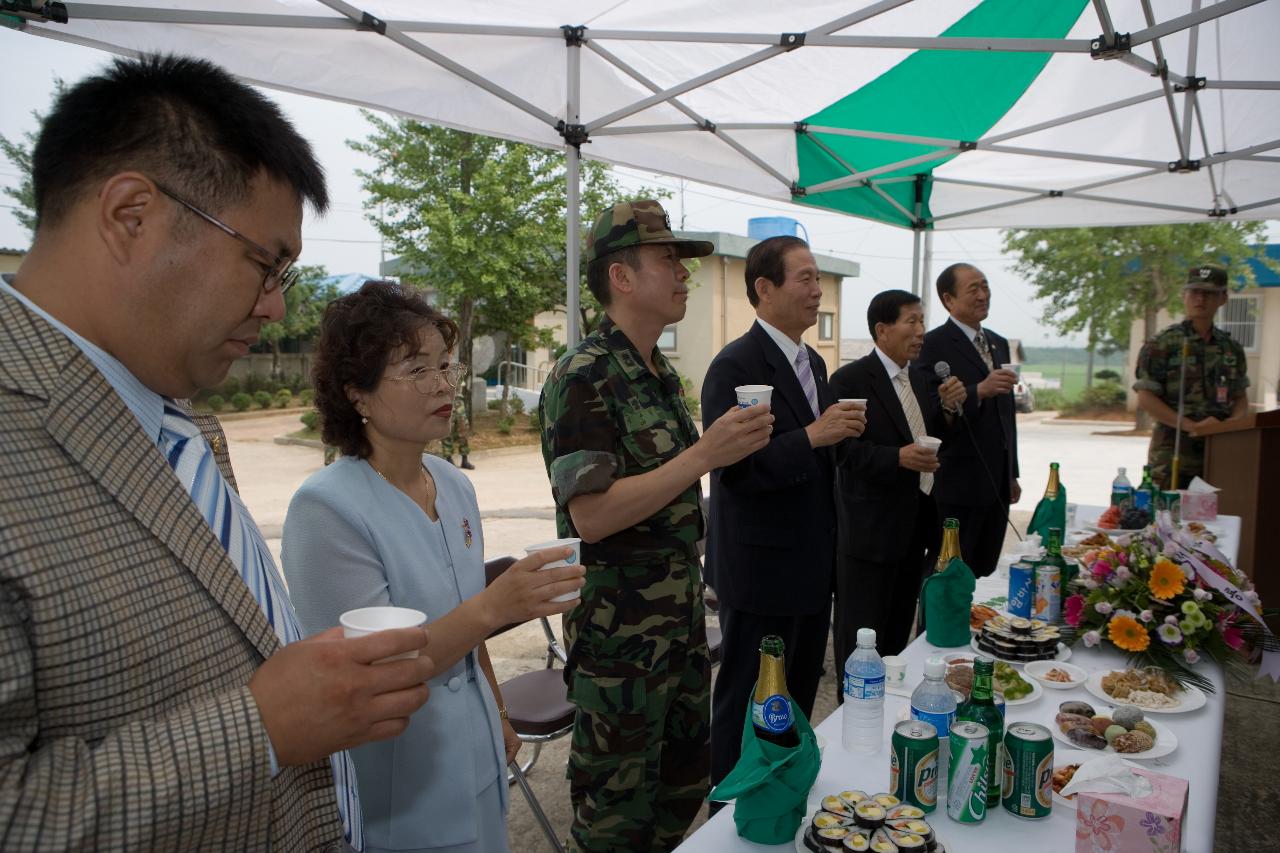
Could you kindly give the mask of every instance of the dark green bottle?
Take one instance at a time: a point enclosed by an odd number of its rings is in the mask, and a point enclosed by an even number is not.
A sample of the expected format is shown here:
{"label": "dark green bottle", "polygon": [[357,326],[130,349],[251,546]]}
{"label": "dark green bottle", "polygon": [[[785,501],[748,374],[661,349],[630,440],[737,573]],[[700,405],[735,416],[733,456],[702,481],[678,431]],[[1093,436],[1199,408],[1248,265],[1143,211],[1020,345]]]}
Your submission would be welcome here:
{"label": "dark green bottle", "polygon": [[1065,599],[1069,585],[1074,579],[1079,571],[1076,562],[1066,560],[1061,551],[1063,535],[1063,530],[1056,528],[1049,528],[1046,544],[1046,554],[1039,564],[1051,564],[1057,566],[1060,572],[1060,583],[1061,597]]}
{"label": "dark green bottle", "polygon": [[1002,749],[1004,730],[1004,717],[996,707],[993,698],[993,683],[994,661],[990,658],[979,656],[974,659],[974,676],[970,696],[956,711],[956,721],[976,722],[986,726],[989,733],[988,742],[989,762],[986,783],[986,805],[988,809],[999,806],[1001,799],[1001,775],[1003,770]]}

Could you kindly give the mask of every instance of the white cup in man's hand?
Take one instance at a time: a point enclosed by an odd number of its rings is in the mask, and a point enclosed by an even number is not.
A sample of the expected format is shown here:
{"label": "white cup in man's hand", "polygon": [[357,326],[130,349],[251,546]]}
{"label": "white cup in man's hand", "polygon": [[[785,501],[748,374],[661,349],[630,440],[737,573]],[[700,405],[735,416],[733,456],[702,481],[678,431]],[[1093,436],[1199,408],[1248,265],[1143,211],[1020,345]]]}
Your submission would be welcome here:
{"label": "white cup in man's hand", "polygon": [[[563,538],[537,544],[526,548],[526,554],[530,555],[544,551],[562,549],[567,547],[572,548],[572,553],[564,558],[547,563],[540,567],[539,571],[572,565],[580,565],[580,556],[581,538]],[[555,602],[566,602],[578,599],[580,595],[580,588],[548,600]]]}
{"label": "white cup in man's hand", "polygon": [[866,410],[867,406],[867,398],[840,398],[837,402],[841,404],[850,404],[856,409]]}
{"label": "white cup in man's hand", "polygon": [[926,435],[920,435],[915,440],[915,444],[920,447],[925,449],[936,455],[941,444],[942,440],[938,438]]}
{"label": "white cup in man's hand", "polygon": [[[382,631],[416,627],[427,623],[427,616],[419,610],[393,606],[375,606],[350,610],[342,614],[339,620],[346,638],[357,638]],[[413,650],[377,661],[377,663],[418,658],[418,650]]]}
{"label": "white cup in man's hand", "polygon": [[739,408],[746,408],[756,405],[770,405],[773,386],[765,385],[742,385],[735,388]]}
{"label": "white cup in man's hand", "polygon": [[1012,363],[1008,363],[1000,365],[1000,369],[1013,373],[1020,381],[1020,371],[1021,367],[1020,364]]}

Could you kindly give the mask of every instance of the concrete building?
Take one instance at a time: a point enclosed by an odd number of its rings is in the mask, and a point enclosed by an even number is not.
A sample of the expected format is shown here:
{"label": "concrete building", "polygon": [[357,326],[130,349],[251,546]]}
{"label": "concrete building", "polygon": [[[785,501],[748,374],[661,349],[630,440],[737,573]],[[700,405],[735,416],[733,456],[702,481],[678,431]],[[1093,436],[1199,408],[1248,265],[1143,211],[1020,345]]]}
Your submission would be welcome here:
{"label": "concrete building", "polygon": [[15,273],[26,254],[26,249],[6,248],[0,247],[0,274]]}

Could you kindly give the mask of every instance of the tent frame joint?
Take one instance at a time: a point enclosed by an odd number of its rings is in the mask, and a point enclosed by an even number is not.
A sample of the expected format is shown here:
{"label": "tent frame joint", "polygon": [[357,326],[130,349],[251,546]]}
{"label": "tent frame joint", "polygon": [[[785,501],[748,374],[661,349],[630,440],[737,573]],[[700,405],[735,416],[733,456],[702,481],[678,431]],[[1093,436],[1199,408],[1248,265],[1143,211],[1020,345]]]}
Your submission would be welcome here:
{"label": "tent frame joint", "polygon": [[978,146],[978,141],[967,141],[961,140],[959,143],[959,150],[962,152],[977,150]]}
{"label": "tent frame joint", "polygon": [[798,185],[800,184],[792,183],[789,189],[790,193],[793,198],[801,198],[807,195],[807,191],[805,187]]}
{"label": "tent frame joint", "polygon": [[1174,84],[1174,91],[1180,93],[1197,90],[1203,90],[1207,88],[1207,78],[1202,76],[1198,77],[1193,76],[1187,78],[1185,84]]}
{"label": "tent frame joint", "polygon": [[794,125],[794,132],[799,135],[807,135],[809,132],[809,122],[797,121]]}
{"label": "tent frame joint", "polygon": [[1060,190],[1052,190],[1048,191],[1048,198],[1060,198],[1064,197],[1064,191]]}
{"label": "tent frame joint", "polygon": [[793,50],[805,45],[806,33],[802,32],[796,33],[782,33],[779,39],[778,46],[787,51]]}
{"label": "tent frame joint", "polygon": [[1187,174],[1200,171],[1201,161],[1198,159],[1188,159],[1184,158],[1177,161],[1172,161],[1168,163],[1168,170],[1170,173]]}
{"label": "tent frame joint", "polygon": [[1092,40],[1090,46],[1090,54],[1093,59],[1115,59],[1127,55],[1131,52],[1131,37],[1129,33],[1120,33],[1116,32],[1109,36],[1105,33]]}
{"label": "tent frame joint", "polygon": [[585,125],[580,123],[568,123],[563,120],[559,120],[556,126],[556,130],[564,140],[565,144],[580,149],[581,145],[591,141]]}
{"label": "tent frame joint", "polygon": [[0,0],[0,14],[14,16],[21,20],[67,24],[69,20],[66,4],[61,2],[45,2],[45,0]]}
{"label": "tent frame joint", "polygon": [[714,134],[717,133],[717,127],[715,123],[708,119],[704,119],[699,125],[701,130]]}
{"label": "tent frame joint", "polygon": [[586,35],[587,27],[584,25],[562,25],[560,28],[563,34],[567,47],[581,47],[587,40]]}
{"label": "tent frame joint", "polygon": [[385,21],[367,12],[362,11],[361,15],[361,19],[357,29],[361,31],[371,31],[383,36],[386,36],[387,25]]}
{"label": "tent frame joint", "polygon": [[1230,215],[1234,216],[1237,212],[1237,208],[1233,207],[1224,209],[1215,207],[1206,212],[1210,218],[1224,218]]}

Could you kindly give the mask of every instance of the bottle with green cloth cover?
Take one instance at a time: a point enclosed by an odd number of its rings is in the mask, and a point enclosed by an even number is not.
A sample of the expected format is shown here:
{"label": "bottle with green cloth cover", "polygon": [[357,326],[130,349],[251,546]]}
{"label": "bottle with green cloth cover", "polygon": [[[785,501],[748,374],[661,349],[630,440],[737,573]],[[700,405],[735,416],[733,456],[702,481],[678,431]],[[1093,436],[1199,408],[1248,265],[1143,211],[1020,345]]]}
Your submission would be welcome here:
{"label": "bottle with green cloth cover", "polygon": [[757,738],[788,748],[798,746],[799,740],[795,727],[794,713],[785,678],[785,656],[783,639],[774,635],[767,635],[761,640],[759,674],[752,701],[751,716]]}

